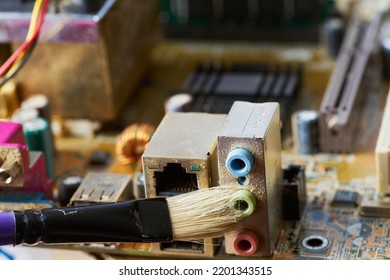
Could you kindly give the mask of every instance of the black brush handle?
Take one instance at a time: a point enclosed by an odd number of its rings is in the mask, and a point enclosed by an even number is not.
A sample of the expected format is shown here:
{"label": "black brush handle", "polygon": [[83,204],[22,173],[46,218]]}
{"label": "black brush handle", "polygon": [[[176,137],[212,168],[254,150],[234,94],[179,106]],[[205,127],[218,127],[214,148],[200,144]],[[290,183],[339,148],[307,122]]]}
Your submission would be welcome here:
{"label": "black brush handle", "polygon": [[15,218],[16,232],[15,245],[22,244],[35,244],[41,242],[47,244],[58,243],[121,242],[166,242],[172,240],[172,227],[170,219],[168,206],[165,199],[155,198],[157,199],[145,199],[106,204],[44,209],[40,211],[14,211]]}

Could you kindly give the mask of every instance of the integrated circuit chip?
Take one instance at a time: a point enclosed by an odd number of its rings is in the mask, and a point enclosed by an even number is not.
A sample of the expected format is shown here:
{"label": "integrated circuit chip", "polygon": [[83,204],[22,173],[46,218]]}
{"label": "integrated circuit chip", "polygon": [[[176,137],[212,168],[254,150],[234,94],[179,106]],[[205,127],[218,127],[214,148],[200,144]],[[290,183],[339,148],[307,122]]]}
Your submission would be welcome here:
{"label": "integrated circuit chip", "polygon": [[357,192],[353,191],[346,191],[338,190],[336,192],[332,202],[332,206],[343,207],[354,207],[358,206],[359,202],[359,195]]}

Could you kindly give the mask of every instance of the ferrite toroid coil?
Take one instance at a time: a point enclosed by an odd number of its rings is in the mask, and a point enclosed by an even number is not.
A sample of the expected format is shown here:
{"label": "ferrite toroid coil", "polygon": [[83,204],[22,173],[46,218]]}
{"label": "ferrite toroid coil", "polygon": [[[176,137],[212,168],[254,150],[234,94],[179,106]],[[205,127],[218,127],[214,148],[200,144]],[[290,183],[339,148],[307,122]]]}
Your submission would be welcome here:
{"label": "ferrite toroid coil", "polygon": [[129,165],[134,164],[139,162],[148,142],[149,142],[154,131],[154,127],[148,124],[132,124],[125,129],[121,134],[116,144],[116,152],[117,158],[121,164],[125,165]]}

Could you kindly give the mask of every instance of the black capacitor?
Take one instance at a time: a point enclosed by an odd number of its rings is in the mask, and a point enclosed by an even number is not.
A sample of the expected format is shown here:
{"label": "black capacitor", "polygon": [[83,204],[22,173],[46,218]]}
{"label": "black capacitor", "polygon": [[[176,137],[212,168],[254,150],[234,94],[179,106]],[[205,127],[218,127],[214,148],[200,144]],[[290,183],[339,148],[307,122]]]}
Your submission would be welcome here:
{"label": "black capacitor", "polygon": [[342,43],[345,31],[345,27],[344,20],[341,18],[331,18],[325,23],[324,28],[325,38],[328,51],[328,55],[333,58],[336,58],[340,50]]}
{"label": "black capacitor", "polygon": [[319,152],[319,111],[309,110],[296,111],[292,116],[292,129],[294,144],[297,152],[301,154],[313,154]]}
{"label": "black capacitor", "polygon": [[69,203],[73,195],[81,184],[83,180],[84,179],[80,176],[65,176],[67,177],[63,177],[60,181],[58,195],[58,201],[61,207],[62,206],[67,206]]}

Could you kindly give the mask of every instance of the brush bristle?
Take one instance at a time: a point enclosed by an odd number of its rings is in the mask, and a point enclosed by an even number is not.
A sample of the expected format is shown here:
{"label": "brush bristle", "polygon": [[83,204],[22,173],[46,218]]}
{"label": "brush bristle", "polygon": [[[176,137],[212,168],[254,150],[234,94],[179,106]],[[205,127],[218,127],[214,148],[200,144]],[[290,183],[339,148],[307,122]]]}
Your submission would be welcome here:
{"label": "brush bristle", "polygon": [[238,222],[246,216],[243,212],[232,209],[231,200],[234,194],[239,189],[228,187],[214,187],[212,188],[204,189],[180,195],[167,198],[173,233],[173,238],[177,240],[184,240],[223,236],[224,233],[234,230]]}

